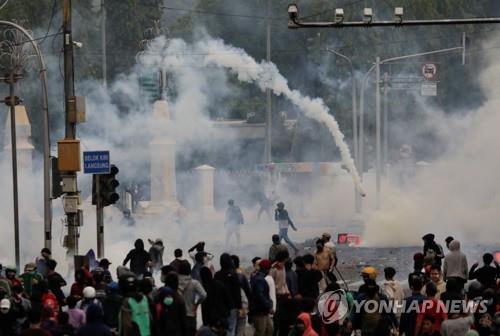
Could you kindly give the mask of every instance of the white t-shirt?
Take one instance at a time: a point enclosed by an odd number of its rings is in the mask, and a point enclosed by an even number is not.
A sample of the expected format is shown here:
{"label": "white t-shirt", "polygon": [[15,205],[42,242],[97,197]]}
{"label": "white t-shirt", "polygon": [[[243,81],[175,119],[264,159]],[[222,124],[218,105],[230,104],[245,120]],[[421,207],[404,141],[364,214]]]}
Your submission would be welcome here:
{"label": "white t-shirt", "polygon": [[266,282],[268,283],[269,289],[269,295],[273,303],[273,310],[276,311],[277,306],[276,289],[274,280],[271,275],[267,275],[265,278]]}

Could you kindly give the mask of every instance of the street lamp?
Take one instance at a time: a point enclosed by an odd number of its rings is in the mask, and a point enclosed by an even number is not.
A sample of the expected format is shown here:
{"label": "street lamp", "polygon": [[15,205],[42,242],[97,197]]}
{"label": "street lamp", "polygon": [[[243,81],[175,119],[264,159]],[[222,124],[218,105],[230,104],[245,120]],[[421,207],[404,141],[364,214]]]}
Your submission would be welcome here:
{"label": "street lamp", "polygon": [[[458,47],[436,50],[428,52],[419,53],[395,57],[382,60],[378,57],[376,58],[376,62],[367,72],[363,78],[361,86],[360,97],[360,114],[359,125],[360,129],[359,138],[359,148],[358,153],[359,157],[360,175],[361,181],[363,177],[364,157],[364,111],[365,89],[369,76],[376,69],[376,79],[375,83],[376,87],[376,156],[376,203],[377,209],[380,208],[381,178],[381,127],[380,104],[380,65],[400,60],[438,54],[453,52],[461,50],[464,55],[465,53],[465,39],[463,39],[463,45]],[[465,64],[464,59],[463,60],[463,64]]]}
{"label": "street lamp", "polygon": [[[353,126],[352,124],[353,134],[353,153],[355,164],[359,171],[358,143],[358,133],[357,116],[356,99],[357,101],[356,92],[356,82],[352,60],[347,56],[335,50],[330,48],[326,48],[325,51],[336,55],[348,62],[350,68],[351,82],[352,109],[352,118]],[[360,200],[359,193],[355,192],[355,204],[356,212],[360,212]]]}
{"label": "street lamp", "polygon": [[51,249],[52,233],[52,215],[50,189],[50,146],[49,123],[48,98],[46,70],[44,58],[40,50],[38,45],[28,31],[19,25],[15,23],[7,21],[0,21],[0,25],[7,26],[19,31],[25,38],[22,44],[30,43],[37,56],[42,93],[43,119],[43,156],[44,194],[44,246]]}

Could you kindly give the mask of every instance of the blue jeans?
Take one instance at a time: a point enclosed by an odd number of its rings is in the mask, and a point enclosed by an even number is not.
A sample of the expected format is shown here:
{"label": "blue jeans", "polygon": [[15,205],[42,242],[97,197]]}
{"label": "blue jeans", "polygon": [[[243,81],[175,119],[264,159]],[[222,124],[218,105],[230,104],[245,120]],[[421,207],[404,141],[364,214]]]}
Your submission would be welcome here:
{"label": "blue jeans", "polygon": [[229,336],[235,336],[236,334],[236,328],[238,317],[239,310],[237,309],[232,309],[230,312],[230,314],[227,320],[228,322],[228,327],[226,335]]}
{"label": "blue jeans", "polygon": [[290,239],[288,236],[288,228],[283,228],[285,229],[279,229],[279,233],[280,241],[280,243],[283,238],[287,244],[295,250],[296,253],[298,250],[298,249]]}

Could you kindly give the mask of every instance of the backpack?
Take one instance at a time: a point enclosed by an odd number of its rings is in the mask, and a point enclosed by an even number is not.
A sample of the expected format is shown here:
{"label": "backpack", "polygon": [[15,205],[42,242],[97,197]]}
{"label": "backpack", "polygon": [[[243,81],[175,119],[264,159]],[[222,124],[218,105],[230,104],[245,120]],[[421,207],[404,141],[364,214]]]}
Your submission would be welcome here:
{"label": "backpack", "polygon": [[137,326],[141,336],[151,336],[151,325],[150,317],[149,304],[146,296],[142,296],[142,300],[138,302],[133,298],[128,298],[128,304],[131,310],[131,319],[133,323]]}

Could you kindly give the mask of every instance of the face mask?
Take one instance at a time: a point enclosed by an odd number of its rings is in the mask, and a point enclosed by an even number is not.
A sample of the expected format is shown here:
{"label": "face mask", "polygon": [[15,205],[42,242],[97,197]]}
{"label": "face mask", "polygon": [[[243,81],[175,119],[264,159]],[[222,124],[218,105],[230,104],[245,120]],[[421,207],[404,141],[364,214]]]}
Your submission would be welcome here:
{"label": "face mask", "polygon": [[9,309],[3,308],[1,310],[0,308],[0,312],[3,314],[7,314],[9,311]]}
{"label": "face mask", "polygon": [[163,302],[166,306],[170,306],[173,302],[174,301],[172,297],[165,297],[163,301]]}

